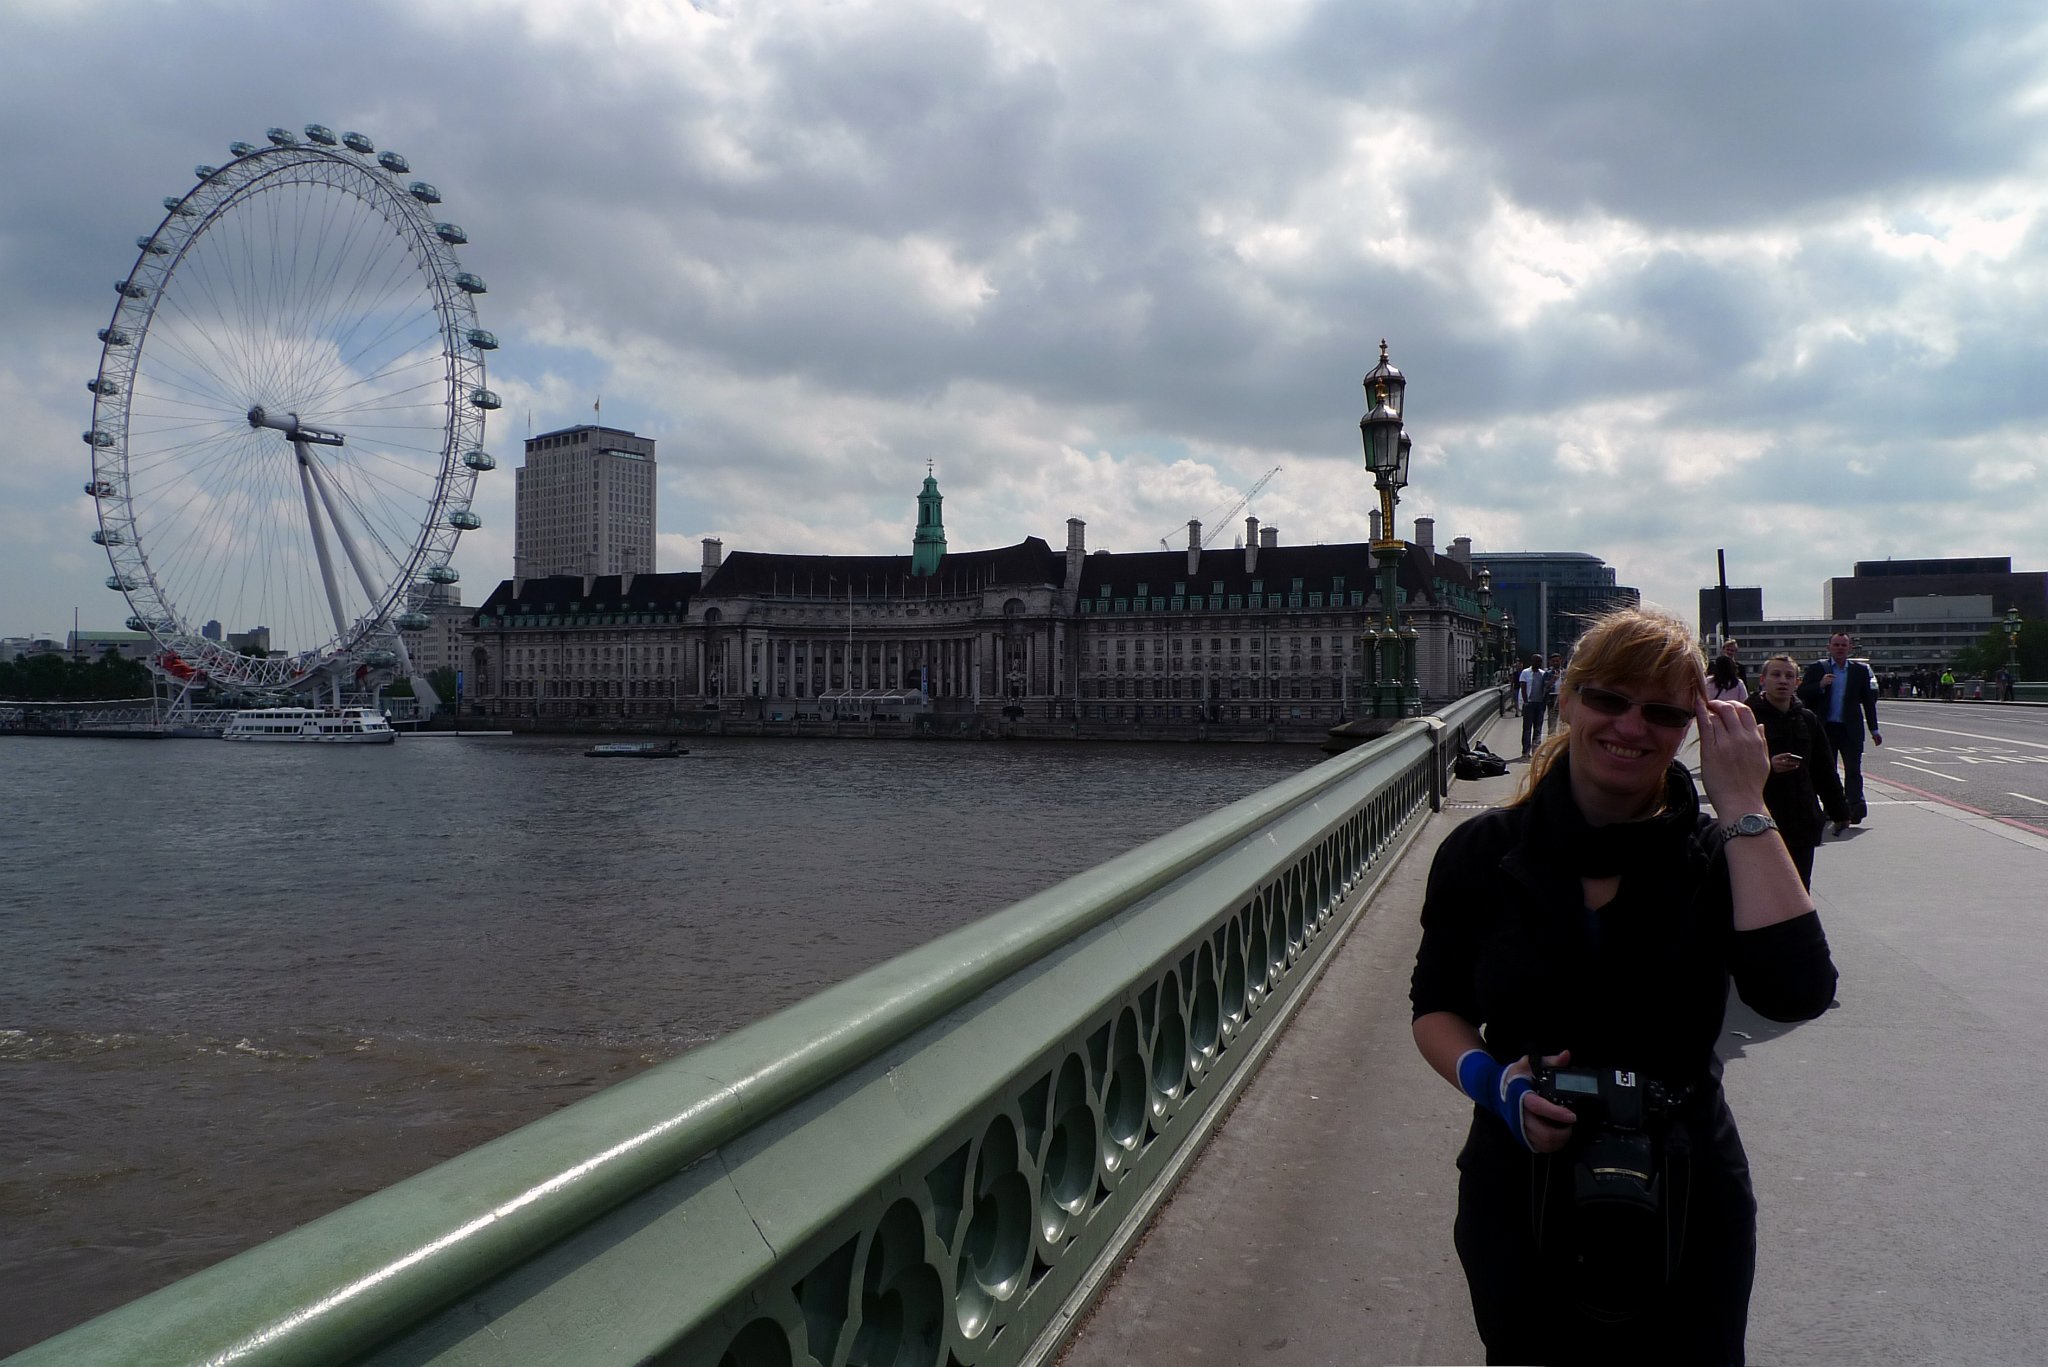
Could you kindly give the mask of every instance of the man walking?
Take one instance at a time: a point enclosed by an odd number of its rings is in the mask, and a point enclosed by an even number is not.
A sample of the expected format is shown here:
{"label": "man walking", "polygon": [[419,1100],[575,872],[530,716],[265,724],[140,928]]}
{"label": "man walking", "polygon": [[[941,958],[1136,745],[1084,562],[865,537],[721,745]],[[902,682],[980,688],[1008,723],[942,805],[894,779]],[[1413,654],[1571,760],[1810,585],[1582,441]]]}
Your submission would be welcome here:
{"label": "man walking", "polygon": [[[1830,637],[1828,657],[1806,667],[1798,696],[1822,718],[1827,734],[1840,760],[1850,824],[1860,824],[1867,814],[1862,769],[1863,742],[1866,726],[1873,745],[1883,745],[1878,727],[1875,680],[1867,664],[1850,658],[1851,638],[1844,632]],[[1834,833],[1841,834],[1845,824],[1837,822]]]}
{"label": "man walking", "polygon": [[1542,654],[1531,654],[1527,666],[1518,674],[1514,694],[1522,710],[1522,757],[1529,758],[1542,737],[1551,680],[1544,669]]}
{"label": "man walking", "polygon": [[1557,724],[1560,686],[1564,669],[1564,659],[1561,653],[1554,652],[1550,655],[1547,672],[1545,737],[1556,732]]}

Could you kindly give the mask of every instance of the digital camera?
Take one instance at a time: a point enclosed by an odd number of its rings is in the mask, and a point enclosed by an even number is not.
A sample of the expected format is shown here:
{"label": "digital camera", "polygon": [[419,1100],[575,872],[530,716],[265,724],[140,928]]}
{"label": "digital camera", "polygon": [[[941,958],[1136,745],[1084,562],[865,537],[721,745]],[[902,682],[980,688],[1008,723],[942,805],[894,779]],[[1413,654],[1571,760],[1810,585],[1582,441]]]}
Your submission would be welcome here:
{"label": "digital camera", "polygon": [[1643,1130],[1651,1104],[1649,1090],[1634,1070],[1542,1066],[1533,1069],[1533,1089],[1545,1099],[1572,1110],[1582,1121],[1618,1130],[1633,1131]]}

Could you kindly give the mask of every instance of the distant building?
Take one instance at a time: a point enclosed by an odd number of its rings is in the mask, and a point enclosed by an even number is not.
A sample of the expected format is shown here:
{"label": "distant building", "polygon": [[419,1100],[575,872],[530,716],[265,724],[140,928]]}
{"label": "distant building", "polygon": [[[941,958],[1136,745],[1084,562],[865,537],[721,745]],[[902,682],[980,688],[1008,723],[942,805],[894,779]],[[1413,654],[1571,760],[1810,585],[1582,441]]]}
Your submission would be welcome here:
{"label": "distant building", "polygon": [[53,638],[29,637],[0,637],[0,663],[12,662],[27,656],[48,653],[62,653],[65,649],[65,645]]}
{"label": "distant building", "polygon": [[[1731,587],[1727,590],[1726,609],[1726,622],[1750,622],[1764,620],[1763,593],[1760,587]],[[1718,637],[1723,619],[1722,599],[1718,585],[1699,589],[1699,635],[1703,641]]]}
{"label": "distant building", "polygon": [[626,431],[598,426],[577,426],[527,439],[524,464],[515,473],[514,577],[633,575],[654,572],[657,487],[655,441]]}
{"label": "distant building", "polygon": [[272,651],[270,629],[266,626],[259,625],[240,632],[229,632],[226,637],[226,644],[229,649],[245,655],[267,655]]}
{"label": "distant building", "polygon": [[[1959,558],[1857,562],[1853,576],[1829,578],[1823,586],[1823,615],[1814,618],[1766,619],[1760,589],[1730,590],[1731,620],[1727,634],[1740,641],[1744,660],[1752,664],[1770,654],[1788,653],[1803,661],[1821,657],[1835,632],[1850,633],[1855,654],[1869,660],[1880,675],[1937,671],[1994,630],[2003,630],[2005,611],[2016,606],[2028,621],[2048,619],[2048,572],[2013,572],[2010,557]],[[1711,617],[1716,590],[1703,587],[1701,594],[1703,636]]]}
{"label": "distant building", "polygon": [[430,619],[425,629],[404,632],[404,641],[415,671],[424,676],[442,668],[461,670],[461,633],[474,615],[474,610],[462,606],[459,585],[420,584],[409,593],[409,606]]}
{"label": "distant building", "polygon": [[1494,605],[1512,615],[1523,654],[1538,652],[1568,652],[1591,618],[1615,607],[1639,605],[1642,597],[1637,589],[1616,584],[1616,572],[1598,556],[1582,552],[1487,552],[1473,555],[1475,565],[1490,570]]}
{"label": "distant building", "polygon": [[221,623],[217,620],[208,620],[201,629],[201,635],[204,639],[216,642],[221,642],[223,637],[223,629]]}
{"label": "distant building", "polygon": [[90,660],[100,658],[108,649],[112,649],[122,658],[128,660],[143,660],[158,653],[160,648],[153,636],[143,632],[117,631],[78,631],[69,634],[66,650],[81,659]]}
{"label": "distant building", "polygon": [[[1195,523],[1187,551],[1088,554],[1083,521],[1071,518],[1063,552],[1036,537],[991,550],[945,550],[937,480],[925,479],[910,555],[856,556],[726,552],[720,539],[706,537],[696,573],[531,576],[503,582],[473,613],[462,639],[465,703],[510,721],[655,718],[708,709],[764,721],[924,718],[951,729],[1015,719],[1069,725],[1078,733],[1130,735],[1136,727],[1314,733],[1366,711],[1367,636],[1382,619],[1369,545],[1280,546],[1277,532],[1250,519],[1244,548],[1204,549]],[[1471,690],[1481,633],[1469,539],[1436,549],[1431,518],[1420,518],[1399,566],[1403,628],[1415,631],[1421,694],[1434,703]]]}
{"label": "distant building", "polygon": [[2024,618],[2037,621],[2048,618],[2048,572],[2013,572],[2011,557],[1976,557],[1856,562],[1852,576],[1830,578],[1823,586],[1822,616],[1833,619],[1852,619],[1866,613],[1891,612],[1897,600],[1925,596],[1958,597],[1989,596],[2001,616],[2008,607],[2017,607]]}

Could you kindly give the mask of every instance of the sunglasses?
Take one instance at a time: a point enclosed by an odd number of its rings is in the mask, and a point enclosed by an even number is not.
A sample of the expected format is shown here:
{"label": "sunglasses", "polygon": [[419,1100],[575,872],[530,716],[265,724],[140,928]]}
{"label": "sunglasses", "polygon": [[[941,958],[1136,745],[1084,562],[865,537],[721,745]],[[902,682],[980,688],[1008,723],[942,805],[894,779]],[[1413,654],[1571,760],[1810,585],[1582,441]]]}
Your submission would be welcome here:
{"label": "sunglasses", "polygon": [[1624,716],[1631,708],[1639,707],[1646,723],[1665,729],[1682,730],[1696,719],[1691,709],[1673,704],[1653,702],[1638,702],[1620,693],[1593,686],[1581,686],[1576,695],[1581,703],[1597,713],[1612,717]]}

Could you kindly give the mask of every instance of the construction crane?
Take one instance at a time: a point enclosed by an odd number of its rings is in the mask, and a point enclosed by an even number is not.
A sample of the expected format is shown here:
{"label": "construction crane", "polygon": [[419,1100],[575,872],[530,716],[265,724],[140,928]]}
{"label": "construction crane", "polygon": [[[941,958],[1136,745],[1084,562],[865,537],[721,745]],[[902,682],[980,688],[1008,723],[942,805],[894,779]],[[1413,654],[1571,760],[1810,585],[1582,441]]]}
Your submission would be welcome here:
{"label": "construction crane", "polygon": [[[1224,527],[1244,509],[1283,468],[1276,466],[1269,470],[1247,490],[1219,512],[1214,510],[1202,519],[1204,549],[1220,535]],[[1159,543],[1164,550],[1182,549],[1173,545],[1167,537],[1162,537]],[[1185,525],[1177,530],[1185,532]]]}

